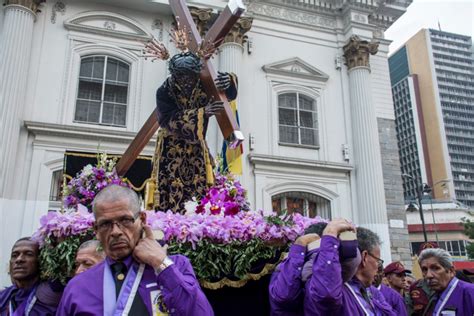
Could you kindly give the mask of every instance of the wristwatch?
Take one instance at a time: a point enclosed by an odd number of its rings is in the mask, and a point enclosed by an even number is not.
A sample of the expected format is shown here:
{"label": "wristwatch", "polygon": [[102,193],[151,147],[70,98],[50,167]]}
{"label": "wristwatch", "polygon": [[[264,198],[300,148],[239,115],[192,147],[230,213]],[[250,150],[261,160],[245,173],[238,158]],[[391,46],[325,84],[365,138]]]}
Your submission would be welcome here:
{"label": "wristwatch", "polygon": [[164,270],[170,266],[174,264],[174,262],[167,256],[166,256],[162,263],[158,267],[154,269],[155,273],[157,276]]}

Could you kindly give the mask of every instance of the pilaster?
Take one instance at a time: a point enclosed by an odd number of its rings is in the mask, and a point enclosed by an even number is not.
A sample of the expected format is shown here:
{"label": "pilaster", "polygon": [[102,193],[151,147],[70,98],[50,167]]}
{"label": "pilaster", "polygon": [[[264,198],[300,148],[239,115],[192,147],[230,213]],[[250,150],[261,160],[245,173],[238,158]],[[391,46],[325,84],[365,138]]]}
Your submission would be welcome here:
{"label": "pilaster", "polygon": [[34,23],[38,6],[45,0],[6,0],[4,10],[4,23],[0,40],[0,82],[0,89],[1,93],[0,106],[0,145],[0,198],[9,198],[12,192],[12,187],[14,164],[17,161],[15,156],[18,145],[19,136],[26,93],[26,89],[33,36]]}

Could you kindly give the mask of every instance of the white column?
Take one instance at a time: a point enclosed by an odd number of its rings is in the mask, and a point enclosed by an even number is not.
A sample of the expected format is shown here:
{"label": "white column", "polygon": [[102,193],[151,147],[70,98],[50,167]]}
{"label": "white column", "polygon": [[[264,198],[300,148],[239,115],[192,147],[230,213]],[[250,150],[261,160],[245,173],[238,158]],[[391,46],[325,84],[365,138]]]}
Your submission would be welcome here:
{"label": "white column", "polygon": [[352,40],[345,48],[345,55],[349,71],[349,78],[352,122],[354,162],[355,167],[354,171],[357,195],[358,224],[373,231],[378,234],[382,241],[381,250],[383,259],[387,262],[391,262],[390,240],[388,224],[381,156],[375,107],[372,97],[371,80],[369,64],[369,53],[376,53],[374,49],[367,41],[361,41],[357,38]]}
{"label": "white column", "polygon": [[[240,66],[242,62],[242,55],[244,50],[243,46],[237,43],[233,42],[229,42],[221,45],[219,55],[219,66],[218,70],[224,72],[235,73],[238,77],[240,73]],[[223,137],[217,122],[215,118],[210,120],[207,135],[207,139],[210,150],[214,157],[222,151]]]}
{"label": "white column", "polygon": [[14,164],[18,162],[18,157],[15,157],[18,143],[26,92],[26,87],[32,43],[35,14],[31,9],[21,5],[11,4],[4,7],[4,15],[3,28],[0,37],[0,149],[0,198],[9,198],[11,193],[11,185],[13,177]]}

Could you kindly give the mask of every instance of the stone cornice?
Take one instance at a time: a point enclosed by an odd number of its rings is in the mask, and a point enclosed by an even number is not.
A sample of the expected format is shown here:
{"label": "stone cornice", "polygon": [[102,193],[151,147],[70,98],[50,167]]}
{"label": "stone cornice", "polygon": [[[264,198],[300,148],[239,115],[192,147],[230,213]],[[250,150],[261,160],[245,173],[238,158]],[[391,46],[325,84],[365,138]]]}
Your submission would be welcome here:
{"label": "stone cornice", "polygon": [[292,158],[279,156],[265,155],[259,154],[249,154],[249,160],[255,168],[256,171],[261,168],[270,167],[270,168],[281,167],[301,169],[313,169],[328,170],[328,171],[345,173],[349,172],[353,170],[353,166],[349,164],[315,160],[301,159]]}
{"label": "stone cornice", "polygon": [[366,13],[368,17],[368,23],[384,30],[392,24],[405,12],[407,7],[411,4],[412,0],[383,0],[379,1],[365,0],[361,0],[356,2],[347,0],[322,0],[309,3],[298,0],[248,0],[248,15],[255,15],[264,18],[274,18],[294,23],[321,27],[336,28],[336,17],[342,17],[342,13],[348,10],[355,10]]}
{"label": "stone cornice", "polygon": [[4,0],[4,5],[6,6],[11,5],[15,5],[22,6],[29,9],[30,10],[35,13],[40,12],[39,8],[38,8],[41,4],[42,3],[46,1],[44,0]]}
{"label": "stone cornice", "polygon": [[[133,140],[137,133],[136,132],[124,131],[108,128],[92,128],[88,126],[67,125],[30,121],[25,121],[24,126],[28,131],[36,136],[50,136],[71,139],[77,139],[101,141],[108,141],[118,143],[129,143]],[[149,143],[154,143],[155,139],[153,136]]]}

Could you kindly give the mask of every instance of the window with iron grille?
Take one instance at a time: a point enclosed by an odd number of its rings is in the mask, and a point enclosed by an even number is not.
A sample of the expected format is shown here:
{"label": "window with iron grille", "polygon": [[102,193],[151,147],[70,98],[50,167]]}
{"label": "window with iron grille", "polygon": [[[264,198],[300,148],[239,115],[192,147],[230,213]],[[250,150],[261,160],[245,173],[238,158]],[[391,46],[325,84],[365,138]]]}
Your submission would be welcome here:
{"label": "window with iron grille", "polygon": [[303,192],[294,191],[290,192],[285,192],[272,196],[272,207],[273,211],[279,214],[288,213],[286,214],[298,213],[313,218],[317,216],[320,216],[326,219],[331,219],[331,202],[325,198],[311,193]]}
{"label": "window with iron grille", "polygon": [[75,117],[76,122],[126,127],[126,116],[128,99],[129,77],[129,65],[121,60],[107,56],[89,56],[81,58],[78,93],[76,102]]}
{"label": "window with iron grille", "polygon": [[283,144],[292,144],[308,146],[319,146],[318,123],[316,103],[316,100],[297,92],[292,93],[283,93],[278,96],[279,122],[279,142]]}

